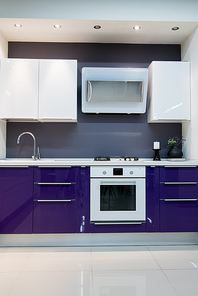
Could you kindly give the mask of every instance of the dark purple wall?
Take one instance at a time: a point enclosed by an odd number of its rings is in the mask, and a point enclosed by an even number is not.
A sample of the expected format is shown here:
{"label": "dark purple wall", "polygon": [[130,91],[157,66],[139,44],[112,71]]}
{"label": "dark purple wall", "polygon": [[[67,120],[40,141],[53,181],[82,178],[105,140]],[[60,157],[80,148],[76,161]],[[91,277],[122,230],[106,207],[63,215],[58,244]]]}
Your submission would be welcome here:
{"label": "dark purple wall", "polygon": [[[81,111],[81,71],[82,67],[94,66],[101,67],[148,67],[153,60],[158,60],[177,61],[181,60],[181,52],[180,45],[110,44],[56,43],[39,43],[9,42],[9,58],[64,59],[78,59],[78,123],[8,123],[7,128],[7,157],[30,157],[33,152],[33,147],[32,138],[28,136],[21,138],[20,145],[16,145],[16,140],[19,134],[24,131],[31,131],[36,137],[38,146],[40,147],[41,157],[93,157],[97,155],[103,155],[118,156],[123,155],[145,157],[153,157],[152,145],[153,141],[160,141],[163,149],[168,139],[177,135],[181,135],[181,124],[147,124],[147,114],[136,115],[108,114],[83,114]],[[162,150],[160,156],[166,156],[166,151]]]}

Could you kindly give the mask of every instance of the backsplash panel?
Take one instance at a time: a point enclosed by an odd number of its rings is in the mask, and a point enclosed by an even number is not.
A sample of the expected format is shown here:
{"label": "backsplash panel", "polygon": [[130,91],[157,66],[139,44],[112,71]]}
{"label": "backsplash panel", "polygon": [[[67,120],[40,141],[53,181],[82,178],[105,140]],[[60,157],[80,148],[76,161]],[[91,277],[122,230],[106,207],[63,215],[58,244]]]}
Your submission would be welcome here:
{"label": "backsplash panel", "polygon": [[177,61],[181,60],[180,49],[180,45],[148,45],[126,44],[84,44],[78,43],[74,44],[70,43],[37,43],[9,42],[9,58],[34,58],[41,59],[45,58],[54,59],[78,59],[78,123],[18,123],[8,122],[7,127],[7,157],[30,157],[33,153],[33,139],[27,135],[22,137],[18,146],[16,141],[19,134],[24,131],[30,131],[36,136],[37,144],[40,148],[41,157],[93,157],[97,155],[103,155],[118,156],[122,155],[144,157],[153,157],[154,153],[152,149],[153,141],[160,141],[162,149],[160,156],[165,158],[167,153],[164,149],[168,138],[181,134],[181,124],[176,123],[168,124],[147,124],[147,113],[139,115],[111,114],[83,114],[81,111],[81,73],[82,67],[148,67],[152,60],[162,60]]}

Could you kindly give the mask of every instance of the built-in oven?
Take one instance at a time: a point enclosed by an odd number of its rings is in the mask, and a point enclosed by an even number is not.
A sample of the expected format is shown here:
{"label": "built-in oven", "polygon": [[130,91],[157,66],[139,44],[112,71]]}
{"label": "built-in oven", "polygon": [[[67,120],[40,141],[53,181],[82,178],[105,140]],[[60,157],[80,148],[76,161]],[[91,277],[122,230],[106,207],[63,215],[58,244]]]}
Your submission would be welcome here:
{"label": "built-in oven", "polygon": [[92,223],[110,224],[127,223],[140,223],[145,222],[146,218],[145,176],[145,166],[130,166],[132,165],[117,166],[115,167],[110,165],[108,166],[91,166],[90,174],[91,178],[90,185],[90,218]]}

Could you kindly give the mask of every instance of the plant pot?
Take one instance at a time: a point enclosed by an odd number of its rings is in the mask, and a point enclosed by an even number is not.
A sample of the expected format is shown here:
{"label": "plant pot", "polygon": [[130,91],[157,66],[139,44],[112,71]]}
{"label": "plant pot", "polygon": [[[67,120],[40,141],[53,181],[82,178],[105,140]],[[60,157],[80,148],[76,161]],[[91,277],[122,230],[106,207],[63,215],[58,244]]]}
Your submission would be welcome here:
{"label": "plant pot", "polygon": [[183,154],[182,150],[177,146],[172,146],[168,152],[168,154],[167,152],[168,158],[182,158]]}

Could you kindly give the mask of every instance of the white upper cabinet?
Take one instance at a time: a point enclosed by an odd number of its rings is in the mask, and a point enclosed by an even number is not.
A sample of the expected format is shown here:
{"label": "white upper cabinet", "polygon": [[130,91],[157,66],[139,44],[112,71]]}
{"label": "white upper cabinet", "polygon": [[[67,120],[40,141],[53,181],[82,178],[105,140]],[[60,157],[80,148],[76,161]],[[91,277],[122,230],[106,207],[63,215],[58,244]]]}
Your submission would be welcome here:
{"label": "white upper cabinet", "polygon": [[149,69],[148,101],[148,123],[179,122],[184,122],[190,119],[190,62],[177,62],[155,61],[150,64]]}
{"label": "white upper cabinet", "polygon": [[0,79],[0,119],[12,119],[33,120],[37,120],[38,108],[38,60],[22,59],[8,59],[6,58],[1,60]]}
{"label": "white upper cabinet", "polygon": [[39,121],[60,121],[69,121],[67,122],[77,121],[77,60],[39,60],[39,115],[38,117]]}
{"label": "white upper cabinet", "polygon": [[0,118],[15,121],[32,121],[32,120],[49,122],[58,121],[66,122],[77,121],[77,60],[48,60],[26,59],[1,59],[0,84]]}

